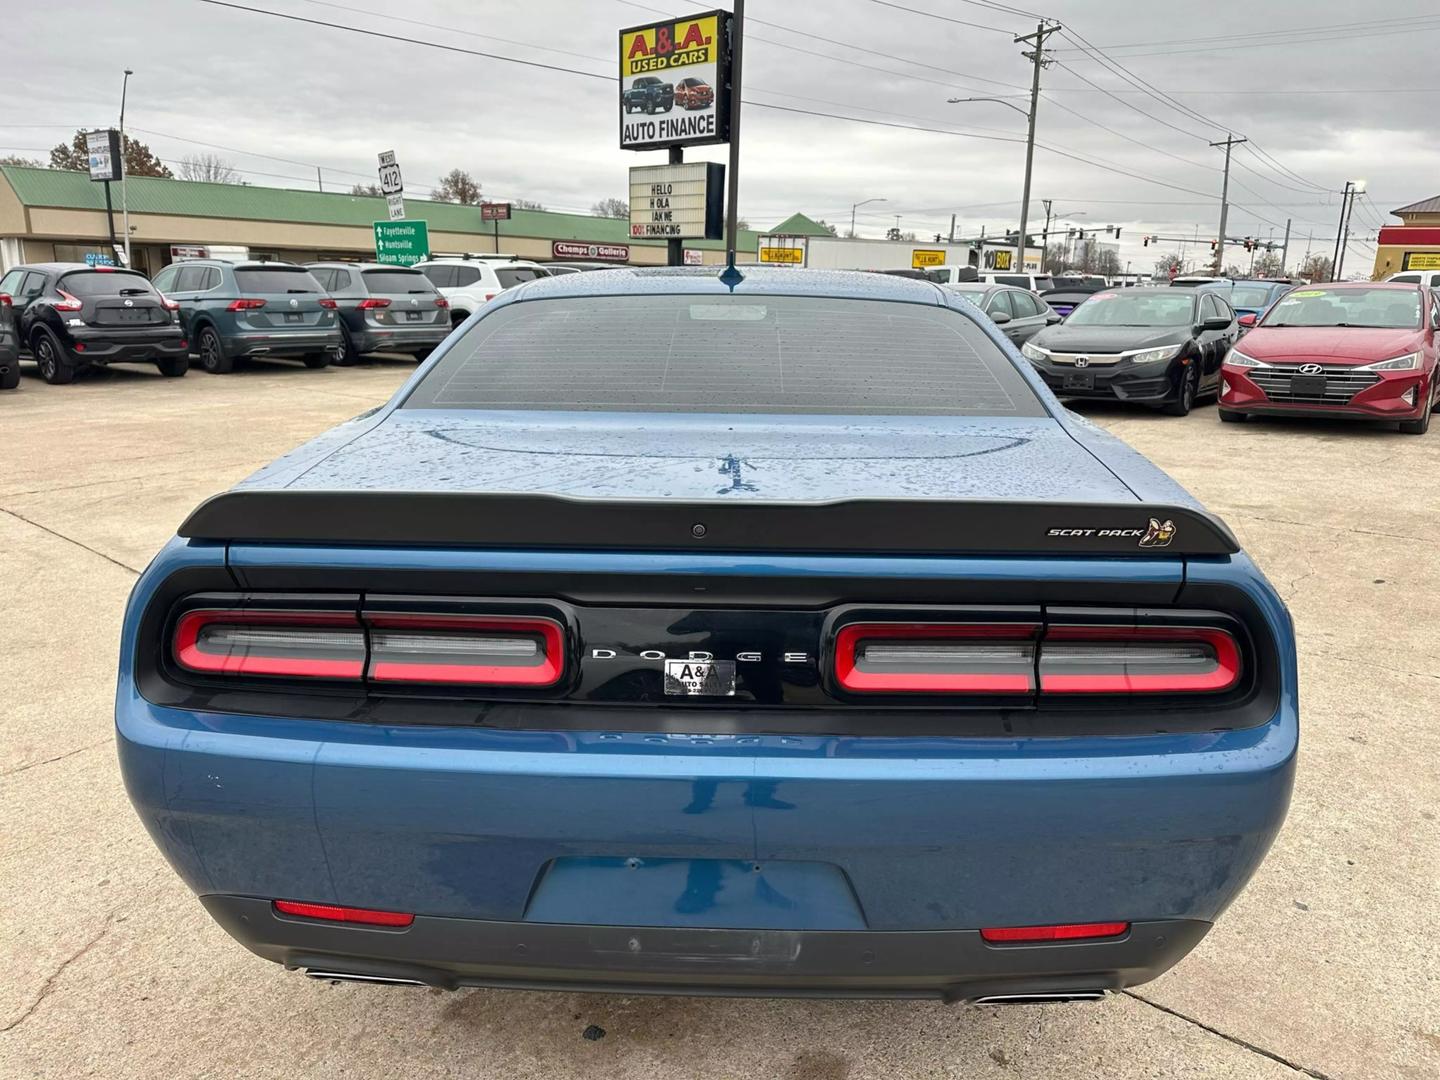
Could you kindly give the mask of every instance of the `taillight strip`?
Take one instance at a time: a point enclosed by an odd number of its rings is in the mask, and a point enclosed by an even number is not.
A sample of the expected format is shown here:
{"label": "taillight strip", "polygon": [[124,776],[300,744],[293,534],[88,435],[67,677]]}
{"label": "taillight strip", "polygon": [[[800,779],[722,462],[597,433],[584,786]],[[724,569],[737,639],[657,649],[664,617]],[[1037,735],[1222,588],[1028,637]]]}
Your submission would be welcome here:
{"label": "taillight strip", "polygon": [[1217,693],[1234,687],[1240,680],[1241,660],[1238,643],[1230,633],[1215,627],[1158,626],[1056,626],[1048,627],[1040,648],[1039,677],[1041,694],[1128,694]]}
{"label": "taillight strip", "polygon": [[[847,691],[862,693],[936,693],[1025,694],[1034,692],[1035,638],[1040,626],[1032,623],[958,624],[886,623],[852,623],[838,629],[835,640],[835,672],[838,683]],[[911,649],[897,648],[888,655],[879,651],[894,642],[906,642]],[[900,667],[908,658],[909,670]],[[935,646],[927,652],[925,643]],[[879,646],[872,652],[867,646]]]}
{"label": "taillight strip", "polygon": [[366,612],[364,616],[371,644],[368,677],[374,682],[490,686],[545,687],[558,683],[565,671],[565,637],[563,627],[553,619],[525,616],[481,616]]}
{"label": "taillight strip", "polygon": [[[364,632],[357,617],[351,613],[284,610],[198,609],[185,612],[178,620],[174,636],[174,653],[178,664],[191,671],[208,674],[359,680],[363,675],[366,647]],[[235,628],[228,637],[221,638],[223,628]],[[321,631],[327,635],[317,641],[313,632]]]}

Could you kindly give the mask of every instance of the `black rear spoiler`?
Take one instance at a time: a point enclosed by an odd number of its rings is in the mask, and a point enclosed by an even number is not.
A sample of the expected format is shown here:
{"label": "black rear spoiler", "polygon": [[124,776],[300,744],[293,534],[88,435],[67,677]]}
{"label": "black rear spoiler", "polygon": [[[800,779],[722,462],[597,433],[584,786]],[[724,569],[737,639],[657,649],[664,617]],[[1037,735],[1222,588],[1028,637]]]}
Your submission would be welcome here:
{"label": "black rear spoiler", "polygon": [[906,499],[863,499],[805,502],[592,499],[548,494],[238,490],[214,496],[194,510],[178,532],[189,539],[237,542],[354,545],[515,547],[519,548],[667,550],[937,555],[958,553],[1151,556],[1228,555],[1240,550],[1227,525],[1205,511],[1173,505]]}

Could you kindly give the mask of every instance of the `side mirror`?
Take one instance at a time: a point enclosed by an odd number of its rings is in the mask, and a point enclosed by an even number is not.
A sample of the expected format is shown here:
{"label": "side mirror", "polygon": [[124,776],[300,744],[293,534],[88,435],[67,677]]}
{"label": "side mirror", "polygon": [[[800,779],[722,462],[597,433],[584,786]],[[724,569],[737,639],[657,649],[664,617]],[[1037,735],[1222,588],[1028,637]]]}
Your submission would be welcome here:
{"label": "side mirror", "polygon": [[1054,325],[1063,321],[1063,316],[1052,310],[1046,315],[1046,321],[1047,325]]}
{"label": "side mirror", "polygon": [[1003,325],[1012,321],[1012,317],[1009,313],[1002,311],[998,311],[990,314],[991,321],[997,325]]}
{"label": "side mirror", "polygon": [[1255,326],[1258,321],[1258,316],[1253,313],[1247,313],[1238,317],[1238,323],[1241,327],[1248,328]]}
{"label": "side mirror", "polygon": [[1231,325],[1231,320],[1224,317],[1211,317],[1202,321],[1199,328],[1203,331],[1222,331],[1228,329]]}

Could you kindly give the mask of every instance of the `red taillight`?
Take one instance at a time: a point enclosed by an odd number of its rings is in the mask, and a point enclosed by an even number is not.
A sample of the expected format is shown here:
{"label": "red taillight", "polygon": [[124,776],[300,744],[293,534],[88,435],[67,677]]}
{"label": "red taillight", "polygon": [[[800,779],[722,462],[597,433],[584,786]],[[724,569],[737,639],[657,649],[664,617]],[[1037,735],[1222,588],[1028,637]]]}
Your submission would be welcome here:
{"label": "red taillight", "polygon": [[316,904],[282,900],[275,900],[272,905],[276,911],[282,914],[334,922],[393,927],[405,927],[414,923],[414,914],[322,904]]}
{"label": "red taillight", "polygon": [[555,620],[535,617],[472,616],[366,613],[370,647],[368,677],[374,682],[496,686],[543,687],[557,684],[565,670],[564,630]]}
{"label": "red taillight", "polygon": [[6,293],[0,293],[0,307],[9,307],[13,306],[13,301],[11,296]]}
{"label": "red taillight", "polygon": [[443,297],[437,297],[434,300],[436,309],[447,309],[450,305],[448,300]]}
{"label": "red taillight", "polygon": [[852,693],[931,694],[1038,694],[1042,695],[1221,693],[1238,685],[1242,669],[1241,648],[1232,633],[1211,626],[1053,625],[1042,629],[1039,624],[856,623],[843,626],[835,633],[834,677],[841,688]]}
{"label": "red taillight", "polygon": [[1241,668],[1240,651],[1235,638],[1223,630],[1207,627],[1144,626],[1055,626],[1048,629],[1041,646],[1039,665],[1041,694],[1083,694],[1087,693],[1154,694],[1221,692],[1238,684]]}
{"label": "red taillight", "polygon": [[227,310],[232,312],[263,309],[266,305],[266,300],[259,298],[241,298],[233,301],[227,306]]}
{"label": "red taillight", "polygon": [[385,308],[391,306],[391,300],[388,298],[379,298],[371,297],[360,301],[357,307],[361,310],[367,310]]}
{"label": "red taillight", "polygon": [[175,312],[180,310],[180,304],[166,296],[161,296],[163,307],[170,311]]}
{"label": "red taillight", "polygon": [[952,693],[1005,694],[1034,692],[1036,624],[992,624],[980,625],[895,623],[891,624],[848,624],[836,632],[835,674],[841,688],[861,693]]}
{"label": "red taillight", "polygon": [[985,928],[980,931],[983,940],[992,943],[1052,942],[1118,937],[1128,932],[1131,925],[1127,922],[1102,922],[1098,923],[1068,924],[1022,927]]}
{"label": "red taillight", "polygon": [[355,680],[363,677],[366,652],[365,634],[355,614],[335,612],[200,609],[184,613],[177,622],[174,637],[175,661],[188,670],[205,674]]}
{"label": "red taillight", "polygon": [[327,297],[321,297],[318,301],[321,307],[327,309],[336,309],[337,305],[336,301]]}
{"label": "red taillight", "polygon": [[83,310],[83,303],[76,297],[62,289],[56,289],[57,293],[62,299],[52,304],[53,309],[57,311],[77,312]]}

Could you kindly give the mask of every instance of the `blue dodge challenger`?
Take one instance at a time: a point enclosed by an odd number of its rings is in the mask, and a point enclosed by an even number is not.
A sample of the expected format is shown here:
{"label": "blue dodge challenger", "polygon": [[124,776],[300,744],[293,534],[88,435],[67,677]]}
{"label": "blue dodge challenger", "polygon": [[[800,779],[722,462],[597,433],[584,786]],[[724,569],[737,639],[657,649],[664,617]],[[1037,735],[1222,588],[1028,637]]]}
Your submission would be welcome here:
{"label": "blue dodge challenger", "polygon": [[964,300],[926,282],[872,275],[750,268],[731,272],[618,270],[545,279],[505,293],[438,349],[388,404],[329,431],[196,509],[139,580],[126,612],[116,705],[119,751],[129,795],[155,842],[212,916],[253,953],[317,977],[385,983],[707,994],[922,996],[987,1002],[1085,1000],[1156,977],[1193,949],[1258,867],[1287,813],[1297,749],[1297,659],[1288,611],[1225,525],[1133,450],[1064,409],[998,330]]}

